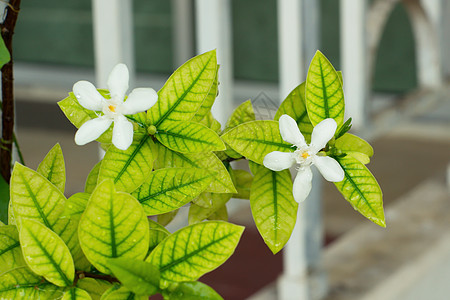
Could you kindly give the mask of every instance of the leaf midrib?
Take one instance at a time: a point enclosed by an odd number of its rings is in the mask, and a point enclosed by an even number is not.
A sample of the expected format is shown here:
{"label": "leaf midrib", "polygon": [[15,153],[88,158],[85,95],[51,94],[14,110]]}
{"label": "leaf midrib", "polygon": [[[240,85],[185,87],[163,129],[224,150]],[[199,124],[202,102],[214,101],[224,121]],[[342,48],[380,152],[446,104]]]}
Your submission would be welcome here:
{"label": "leaf midrib", "polygon": [[358,186],[352,179],[348,174],[348,173],[344,165],[338,160],[337,160],[343,169],[344,171],[345,177],[350,183],[354,188],[359,195],[360,195],[361,199],[363,199],[366,204],[375,215],[378,216],[378,214],[373,208],[368,201],[364,195],[364,193],[360,190]]}
{"label": "leaf midrib", "polygon": [[143,139],[142,139],[140,143],[132,153],[126,161],[125,164],[114,179],[114,183],[117,183],[121,177],[122,177],[125,172],[125,171],[129,166],[133,160],[134,158],[144,145],[150,136],[149,135],[145,135]]}
{"label": "leaf midrib", "polygon": [[[197,76],[191,84],[176,101],[160,118],[154,125],[156,128],[163,123],[168,116],[172,113],[179,104],[186,96],[191,90],[195,85],[207,67],[213,56],[214,55],[211,55]],[[201,106],[203,102],[199,105]],[[159,92],[158,95],[159,97]]]}
{"label": "leaf midrib", "polygon": [[292,149],[292,145],[286,143],[280,142],[266,141],[268,140],[255,139],[243,137],[238,137],[235,139],[237,139],[249,142],[254,142],[262,144],[268,144],[266,145],[276,146],[288,149]]}
{"label": "leaf midrib", "polygon": [[322,89],[324,103],[325,117],[328,118],[330,118],[329,117],[328,98],[327,93],[324,75],[323,73],[322,62],[320,58],[318,60],[319,62],[319,66],[321,75]]}
{"label": "leaf midrib", "polygon": [[70,286],[71,285],[71,281],[67,278],[66,274],[62,271],[59,265],[54,261],[52,256],[50,255],[42,244],[33,233],[29,229],[28,232],[38,245],[39,247],[44,253],[63,280],[67,286]]}
{"label": "leaf midrib", "polygon": [[278,212],[277,185],[277,181],[276,176],[277,176],[276,172],[272,171],[270,172],[272,172],[273,192],[273,196],[274,202],[273,200],[274,218],[274,223],[273,228],[275,229],[274,232],[274,240],[277,241],[278,235]]}
{"label": "leaf midrib", "polygon": [[[164,134],[178,138],[191,141],[192,142],[194,142],[208,145],[213,146],[218,146],[217,144],[209,141],[196,138],[187,135],[183,135],[165,130],[158,130],[158,133],[159,135]],[[211,132],[213,132],[212,129]]]}
{"label": "leaf midrib", "polygon": [[138,199],[139,202],[142,203],[150,199],[174,190],[180,189],[189,185],[191,185],[202,181],[210,177],[201,177],[203,178],[199,178],[186,183],[183,183],[175,186],[175,185],[169,188],[164,189],[156,193],[150,194],[145,197]]}
{"label": "leaf midrib", "polygon": [[37,199],[26,179],[22,173],[19,173],[24,184],[30,197],[32,200],[41,218],[46,226],[47,227],[52,230],[54,230],[53,229],[48,220],[47,217],[42,210],[42,209]]}
{"label": "leaf midrib", "polygon": [[[168,264],[160,268],[160,272],[162,273],[176,265],[177,265],[189,259],[199,253],[206,250],[206,249],[215,244],[220,242],[225,239],[235,234],[235,232],[233,232],[225,235],[218,239],[214,240],[203,246],[191,252],[176,260],[175,260]],[[174,243],[174,249],[176,245]]]}
{"label": "leaf midrib", "polygon": [[17,242],[13,244],[6,248],[1,251],[0,252],[0,256],[1,256],[7,252],[13,250],[15,248],[20,246],[20,242]]}

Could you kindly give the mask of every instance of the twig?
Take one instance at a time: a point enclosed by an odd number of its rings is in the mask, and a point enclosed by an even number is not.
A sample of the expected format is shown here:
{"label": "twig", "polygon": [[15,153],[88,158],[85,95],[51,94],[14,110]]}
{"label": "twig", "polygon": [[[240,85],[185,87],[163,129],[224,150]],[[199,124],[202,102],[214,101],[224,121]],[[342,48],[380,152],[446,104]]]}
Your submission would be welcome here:
{"label": "twig", "polygon": [[76,274],[76,280],[88,277],[90,278],[103,280],[107,281],[111,283],[116,283],[120,282],[116,278],[109,275],[102,274],[98,274],[84,271],[77,271]]}
{"label": "twig", "polygon": [[9,182],[11,173],[12,146],[14,138],[13,130],[14,128],[14,104],[13,81],[13,63],[12,40],[20,6],[21,0],[11,0],[6,10],[6,17],[4,23],[0,26],[1,30],[1,35],[12,59],[1,68],[2,76],[2,135],[0,151],[0,167],[2,175],[5,181]]}

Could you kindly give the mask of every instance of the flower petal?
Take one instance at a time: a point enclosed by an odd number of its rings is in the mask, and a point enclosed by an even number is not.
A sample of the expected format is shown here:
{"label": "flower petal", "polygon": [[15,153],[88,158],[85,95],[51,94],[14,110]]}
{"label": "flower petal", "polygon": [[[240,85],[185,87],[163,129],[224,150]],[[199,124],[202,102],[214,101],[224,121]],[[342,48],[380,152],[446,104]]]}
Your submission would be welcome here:
{"label": "flower petal", "polygon": [[73,92],[78,101],[80,105],[87,109],[95,111],[102,111],[104,98],[101,95],[97,90],[93,84],[87,81],[79,81],[74,84],[73,88]]}
{"label": "flower petal", "polygon": [[112,142],[114,146],[121,150],[126,150],[132,144],[133,140],[133,127],[132,123],[128,121],[126,117],[119,115],[114,120],[113,134],[112,138]]}
{"label": "flower petal", "polygon": [[299,148],[307,145],[304,138],[299,129],[298,125],[295,120],[291,117],[289,115],[285,114],[286,115],[282,115],[279,119],[279,123],[280,133],[283,139],[283,140],[296,146]]}
{"label": "flower petal", "polygon": [[304,201],[306,199],[310,192],[312,187],[312,173],[310,168],[309,166],[307,167],[300,168],[296,177],[293,184],[293,195],[296,202],[300,203]]}
{"label": "flower petal", "polygon": [[155,90],[151,88],[135,88],[129,95],[127,99],[121,106],[121,112],[124,114],[134,114],[145,111],[150,108],[157,102],[158,96]]}
{"label": "flower petal", "polygon": [[112,119],[103,117],[99,117],[88,121],[83,124],[78,130],[75,135],[75,143],[78,145],[84,145],[88,143],[97,139],[103,133],[109,128],[112,122]]}
{"label": "flower petal", "polygon": [[325,147],[329,140],[333,137],[335,133],[337,128],[337,124],[335,120],[331,118],[327,118],[316,125],[313,130],[311,138],[311,143],[310,145],[314,150],[316,152]]}
{"label": "flower petal", "polygon": [[111,72],[108,78],[107,85],[109,89],[110,93],[112,99],[120,103],[124,101],[125,94],[128,89],[129,85],[128,86],[129,78],[129,72],[127,66],[121,63],[115,66]]}
{"label": "flower petal", "polygon": [[265,167],[271,170],[275,171],[279,171],[290,168],[295,162],[295,159],[292,152],[286,152],[275,151],[268,153],[264,158],[263,163]]}
{"label": "flower petal", "polygon": [[314,161],[314,163],[319,170],[320,172],[327,181],[334,182],[339,182],[343,180],[344,178],[344,172],[342,168],[338,162],[334,159],[328,156],[315,156]]}

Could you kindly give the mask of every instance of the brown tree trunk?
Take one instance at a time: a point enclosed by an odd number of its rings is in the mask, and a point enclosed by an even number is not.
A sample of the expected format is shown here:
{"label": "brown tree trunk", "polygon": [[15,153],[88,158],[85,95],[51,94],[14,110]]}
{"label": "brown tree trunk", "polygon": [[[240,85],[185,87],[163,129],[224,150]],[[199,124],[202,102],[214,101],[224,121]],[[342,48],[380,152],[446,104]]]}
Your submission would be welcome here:
{"label": "brown tree trunk", "polygon": [[3,40],[11,56],[11,60],[1,68],[2,76],[2,134],[0,152],[0,167],[2,175],[6,182],[9,182],[11,173],[12,149],[14,129],[14,109],[13,76],[13,63],[12,40],[17,19],[20,8],[20,4],[21,0],[11,0],[9,4],[6,8],[6,19],[0,27]]}

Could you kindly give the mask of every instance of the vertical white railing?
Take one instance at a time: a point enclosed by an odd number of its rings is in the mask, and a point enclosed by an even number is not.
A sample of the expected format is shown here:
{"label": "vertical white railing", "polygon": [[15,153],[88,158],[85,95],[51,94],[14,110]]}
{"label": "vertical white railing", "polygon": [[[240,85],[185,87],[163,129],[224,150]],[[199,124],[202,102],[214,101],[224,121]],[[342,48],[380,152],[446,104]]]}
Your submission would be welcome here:
{"label": "vertical white railing", "polygon": [[193,4],[191,0],[172,0],[172,13],[173,35],[173,43],[174,67],[177,68],[189,59],[194,56],[194,48],[195,48],[193,39],[194,37],[194,30],[193,26],[194,22],[193,9]]}
{"label": "vertical white railing", "polygon": [[[281,101],[297,86],[306,79],[307,66],[318,48],[319,34],[319,7],[316,0],[279,0],[277,3],[278,25],[279,67],[279,93]],[[280,300],[298,300],[311,299],[313,292],[309,288],[308,270],[314,269],[312,260],[319,260],[322,242],[322,237],[320,211],[320,189],[321,181],[315,172],[313,188],[307,200],[299,205],[296,225],[289,241],[283,251],[283,273],[278,282],[278,296]]]}
{"label": "vertical white railing", "polygon": [[95,61],[96,85],[100,87],[106,87],[106,83],[109,73],[117,63],[124,63],[128,66],[130,73],[130,83],[134,83],[134,50],[132,0],[92,0],[93,16],[94,45]]}
{"label": "vertical white railing", "polygon": [[[128,66],[130,73],[130,84],[134,84],[135,80],[134,54],[134,50],[132,0],[92,0],[93,20],[94,46],[95,63],[96,87],[106,87],[107,78],[114,66],[118,63],[124,63]],[[101,159],[104,155],[104,150],[99,147],[99,155]]]}
{"label": "vertical white railing", "polygon": [[198,54],[215,49],[217,50],[217,60],[220,65],[219,74],[219,79],[220,83],[219,90],[219,94],[212,108],[212,112],[215,117],[221,124],[225,124],[226,120],[231,113],[233,108],[233,67],[231,29],[231,4],[230,0],[195,0],[196,22],[197,48]]}
{"label": "vertical white railing", "polygon": [[346,114],[352,117],[353,128],[358,130],[364,127],[367,114],[366,104],[368,95],[367,88],[367,75],[366,68],[367,56],[365,36],[366,36],[366,20],[367,0],[340,0],[340,10],[341,50],[341,66],[344,79],[345,77],[344,91],[346,103]]}

